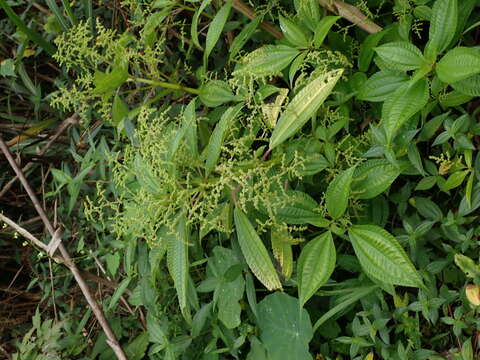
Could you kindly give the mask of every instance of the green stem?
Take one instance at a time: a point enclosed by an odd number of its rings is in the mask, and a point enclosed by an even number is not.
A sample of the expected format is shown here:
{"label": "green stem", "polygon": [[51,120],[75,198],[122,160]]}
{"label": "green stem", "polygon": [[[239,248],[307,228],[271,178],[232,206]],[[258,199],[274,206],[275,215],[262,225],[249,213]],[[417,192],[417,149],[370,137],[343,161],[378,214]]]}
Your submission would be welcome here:
{"label": "green stem", "polygon": [[198,95],[200,94],[200,90],[198,89],[182,86],[184,85],[172,83],[154,80],[145,79],[141,78],[131,78],[130,81],[134,81],[147,84],[161,87],[173,90],[178,90],[188,92],[193,94]]}

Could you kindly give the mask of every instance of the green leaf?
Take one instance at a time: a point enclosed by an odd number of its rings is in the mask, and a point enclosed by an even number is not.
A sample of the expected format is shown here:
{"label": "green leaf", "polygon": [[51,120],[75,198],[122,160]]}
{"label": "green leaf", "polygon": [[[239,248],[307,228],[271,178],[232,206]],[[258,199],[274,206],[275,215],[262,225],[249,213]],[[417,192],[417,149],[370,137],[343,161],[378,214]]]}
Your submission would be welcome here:
{"label": "green leaf", "polygon": [[458,13],[457,0],[435,0],[432,10],[432,15],[430,20],[429,41],[426,48],[435,53],[441,53],[446,49],[453,39],[456,31],[458,19]]}
{"label": "green leaf", "polygon": [[352,184],[352,191],[355,192],[355,197],[362,199],[370,199],[384,192],[400,174],[401,170],[392,165],[387,159],[374,159],[372,160],[368,160],[357,167],[354,174],[354,180]]}
{"label": "green leaf", "polygon": [[232,122],[236,117],[243,106],[243,104],[238,104],[237,106],[228,108],[222,116],[220,120],[215,127],[210,137],[209,142],[206,149],[206,160],[205,164],[206,174],[208,176],[214,168],[219,158],[225,137],[226,137],[227,131],[231,126]]}
{"label": "green leaf", "polygon": [[144,358],[149,342],[149,335],[147,332],[143,332],[132,341],[125,347],[125,354],[129,360],[140,360]]}
{"label": "green leaf", "polygon": [[328,231],[309,241],[303,248],[299,257],[297,266],[298,286],[298,290],[300,302],[300,307],[304,305],[330,277],[335,267],[336,259],[336,252],[335,247],[331,233]]}
{"label": "green leaf", "polygon": [[340,218],[345,212],[347,208],[348,204],[348,200],[350,193],[350,187],[355,169],[355,166],[344,171],[337,176],[329,185],[327,189],[325,197],[326,201],[326,205],[328,213],[334,218]]}
{"label": "green leaf", "polygon": [[429,86],[426,79],[421,79],[414,83],[408,82],[397,89],[384,103],[382,109],[382,124],[386,134],[388,143],[390,143],[393,139],[402,125],[406,123],[409,119],[423,108],[427,104],[429,97]]}
{"label": "green leaf", "polygon": [[233,93],[231,89],[226,82],[219,80],[211,80],[201,86],[200,91],[199,97],[202,102],[207,106],[212,107],[217,107],[225,103],[237,100],[237,97]]}
{"label": "green leaf", "polygon": [[393,236],[385,230],[375,225],[355,225],[350,228],[348,233],[358,259],[364,271],[369,277],[387,284],[416,287],[422,287],[422,280],[404,250]]}
{"label": "green leaf", "polygon": [[383,102],[402,85],[408,82],[409,78],[406,74],[389,70],[384,70],[375,73],[363,84],[357,96],[358,99],[366,101],[377,102]]}
{"label": "green leaf", "polygon": [[254,33],[259,25],[262,21],[262,17],[257,15],[250,23],[244,27],[241,31],[235,38],[229,48],[229,61],[232,61],[239,52]]}
{"label": "green leaf", "polygon": [[367,71],[369,67],[374,54],[374,49],[378,44],[383,37],[387,34],[388,30],[384,30],[379,32],[368,35],[361,45],[360,48],[358,60],[358,67],[360,71],[365,72]]}
{"label": "green leaf", "polygon": [[324,40],[329,32],[331,28],[336,22],[336,21],[342,17],[339,16],[326,16],[322,18],[318,24],[315,29],[314,36],[314,44],[315,48],[320,48],[322,45]]}
{"label": "green leaf", "polygon": [[198,144],[197,127],[197,123],[195,109],[195,99],[192,99],[186,107],[183,113],[184,120],[182,127],[185,128],[185,138],[188,150],[193,157],[198,157]]}
{"label": "green leaf", "polygon": [[199,8],[196,10],[194,15],[192,19],[191,30],[190,32],[192,41],[198,48],[202,49],[198,39],[198,20],[201,14],[204,10],[211,2],[211,0],[203,0]]}
{"label": "green leaf", "polygon": [[464,170],[462,171],[458,171],[450,175],[446,181],[441,187],[441,190],[446,192],[457,187],[461,185],[466,177],[470,171],[471,170]]}
{"label": "green leaf", "polygon": [[387,63],[389,68],[402,71],[414,70],[419,68],[426,62],[420,50],[414,45],[408,42],[390,42],[374,49],[375,51],[381,59]]}
{"label": "green leaf", "polygon": [[255,50],[246,56],[240,61],[238,69],[233,74],[250,75],[258,77],[273,75],[277,74],[289,65],[300,52],[299,50],[285,45],[267,45]]}
{"label": "green leaf", "polygon": [[16,76],[15,69],[15,64],[13,59],[6,59],[0,62],[0,76],[7,77],[14,77]]}
{"label": "green leaf", "polygon": [[115,90],[120,86],[127,80],[128,76],[127,66],[116,66],[112,71],[108,73],[104,73],[100,71],[95,71],[93,83],[95,87],[92,92],[95,94],[102,94],[111,92]]}
{"label": "green leaf", "polygon": [[123,101],[120,96],[119,97],[116,93],[113,103],[112,108],[112,125],[116,127],[127,116],[129,112],[129,110],[127,106]]}
{"label": "green leaf", "polygon": [[438,76],[442,82],[449,84],[461,81],[480,73],[480,52],[474,48],[466,47],[455,47],[446,53],[438,63],[436,66],[436,71]]}
{"label": "green leaf", "polygon": [[[317,212],[318,204],[311,196],[303,192],[295,190],[286,190],[285,193],[287,196],[287,203],[280,206],[277,206],[273,209],[275,217],[280,221],[289,224],[301,225],[304,224],[310,224],[314,225],[316,221],[320,218],[320,213]],[[268,211],[260,209],[264,214],[268,215]]]}
{"label": "green leaf", "polygon": [[298,93],[288,105],[278,121],[270,139],[270,148],[272,149],[279,145],[300,130],[303,126],[318,110],[325,100],[330,94],[343,73],[343,69],[338,69],[321,75],[313,80],[302,89]]}
{"label": "green leaf", "polygon": [[227,279],[228,270],[235,266],[240,264],[233,251],[229,249],[218,246],[213,249],[214,256],[209,259],[207,269],[207,279],[214,278],[216,282],[214,297],[214,302],[218,308],[218,318],[227,328],[232,329],[239,326],[241,322],[240,316],[241,314],[240,300],[243,296],[245,286],[245,282],[240,272],[234,279]]}
{"label": "green leaf", "polygon": [[113,309],[118,302],[118,301],[123,294],[126,290],[131,280],[131,278],[126,278],[122,280],[122,281],[118,286],[110,299],[107,309],[107,311]]}
{"label": "green leaf", "polygon": [[259,236],[245,214],[239,209],[235,207],[234,214],[234,220],[239,244],[246,261],[250,269],[260,282],[269,290],[281,289],[282,286],[268,252]]}
{"label": "green leaf", "polygon": [[215,45],[219,39],[229,15],[232,6],[233,0],[227,0],[220,10],[218,12],[213,19],[210,24],[207,32],[205,49],[204,54],[204,66],[206,70],[207,64],[208,58]]}
{"label": "green leaf", "polygon": [[480,75],[474,75],[474,76],[466,78],[466,79],[456,82],[452,83],[451,86],[457,91],[468,96],[476,97],[480,97]]}
{"label": "green leaf", "polygon": [[257,310],[258,312],[258,325],[261,331],[261,339],[268,352],[269,360],[285,360],[287,353],[289,359],[302,360],[311,360],[312,357],[309,352],[309,343],[313,337],[313,333],[310,318],[308,313],[305,309],[299,310],[299,300],[284,293],[277,292],[267,296],[258,304]]}
{"label": "green leaf", "polygon": [[321,22],[322,16],[318,0],[294,0],[294,6],[297,13],[297,16],[300,21],[308,27],[311,31],[315,31],[316,25]]}
{"label": "green leaf", "polygon": [[188,261],[188,251],[189,235],[185,215],[180,215],[176,228],[176,235],[167,237],[166,241],[168,241],[167,248],[167,265],[170,275],[173,279],[181,311],[186,320],[190,321],[190,315],[187,306],[187,287],[189,262]]}
{"label": "green leaf", "polygon": [[280,15],[279,18],[280,23],[280,27],[285,37],[285,39],[293,45],[302,48],[306,48],[309,46],[309,42],[308,35],[303,31],[301,27],[296,24],[292,21]]}

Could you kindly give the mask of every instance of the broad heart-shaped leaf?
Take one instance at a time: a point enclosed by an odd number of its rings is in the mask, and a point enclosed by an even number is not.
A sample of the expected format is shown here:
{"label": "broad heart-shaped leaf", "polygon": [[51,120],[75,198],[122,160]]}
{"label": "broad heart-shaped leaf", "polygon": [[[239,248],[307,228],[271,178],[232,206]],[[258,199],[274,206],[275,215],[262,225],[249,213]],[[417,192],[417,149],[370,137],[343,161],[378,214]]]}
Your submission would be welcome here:
{"label": "broad heart-shaped leaf", "polygon": [[241,308],[239,302],[242,297],[244,292],[245,282],[243,277],[240,273],[232,280],[225,277],[228,270],[234,266],[240,264],[233,251],[229,249],[218,246],[213,249],[214,256],[208,259],[207,274],[206,282],[215,279],[214,300],[218,308],[218,318],[227,328],[231,329],[240,325],[240,321]]}
{"label": "broad heart-shaped leaf", "polygon": [[210,24],[207,32],[205,49],[204,56],[204,67],[207,68],[207,61],[210,54],[221,35],[225,24],[228,18],[232,6],[233,0],[227,0],[220,10],[218,12],[213,19]]}
{"label": "broad heart-shaped leaf", "polygon": [[246,261],[250,269],[260,282],[269,290],[281,289],[282,287],[276,271],[268,252],[265,246],[247,217],[239,208],[235,208],[234,213],[234,220],[239,244]]}
{"label": "broad heart-shaped leaf", "polygon": [[313,360],[309,352],[309,343],[313,337],[313,332],[310,318],[308,312],[304,309],[299,310],[299,300],[284,293],[277,292],[267,296],[258,304],[257,308],[258,318],[257,323],[261,331],[260,336],[262,342],[266,348],[269,355],[268,360],[283,360],[287,359],[304,360]]}
{"label": "broad heart-shaped leaf", "polygon": [[380,194],[386,190],[400,174],[401,170],[392,165],[387,159],[373,159],[372,160],[368,160],[357,167],[354,174],[354,180],[352,184],[352,189],[356,198],[363,199],[370,199]]}
{"label": "broad heart-shaped leaf", "polygon": [[300,255],[297,266],[298,288],[300,302],[300,306],[304,305],[330,277],[335,267],[336,259],[336,252],[334,243],[330,232],[328,231],[308,242],[303,248]]}
{"label": "broad heart-shaped leaf", "polygon": [[458,19],[458,11],[457,0],[435,0],[432,10],[432,15],[430,21],[429,40],[427,48],[437,54],[443,52],[448,46],[455,35]]}
{"label": "broad heart-shaped leaf", "polygon": [[400,128],[404,124],[427,104],[429,97],[429,88],[427,79],[423,78],[413,83],[411,82],[406,83],[397,89],[384,103],[382,109],[382,124],[386,134],[388,144],[394,138]]}
{"label": "broad heart-shaped leaf", "polygon": [[392,42],[380,46],[380,47],[375,48],[375,51],[381,59],[387,63],[389,68],[404,71],[412,70],[420,68],[425,61],[425,60],[420,50],[414,45],[408,42]]}
{"label": "broad heart-shaped leaf", "polygon": [[206,150],[206,165],[205,163],[206,175],[208,176],[213,169],[217,162],[221,152],[221,148],[223,144],[229,126],[235,118],[242,107],[242,104],[238,104],[237,106],[228,108],[222,116],[211,135]]}
{"label": "broad heart-shaped leaf", "polygon": [[422,287],[422,281],[420,276],[414,267],[404,250],[393,236],[385,230],[375,225],[353,225],[349,231],[349,236],[358,259],[363,269],[368,276],[387,284],[416,287]]}
{"label": "broad heart-shaped leaf", "polygon": [[303,29],[292,21],[280,15],[279,18],[280,23],[280,27],[284,35],[286,40],[293,45],[298,47],[305,48],[309,47],[309,41],[308,36],[303,30]]}
{"label": "broad heart-shaped leaf", "polygon": [[241,60],[239,68],[234,73],[239,74],[252,75],[258,77],[267,76],[277,74],[290,64],[293,60],[300,52],[299,50],[285,45],[267,45],[255,50],[246,56]]}
{"label": "broad heart-shaped leaf", "polygon": [[326,205],[328,213],[334,218],[340,218],[345,212],[347,208],[350,191],[350,187],[355,167],[351,167],[338,175],[329,185],[326,192]]}
{"label": "broad heart-shaped leaf", "polygon": [[476,49],[468,47],[455,47],[446,53],[438,63],[436,66],[436,72],[441,81],[450,84],[466,79],[480,73],[480,52]]}
{"label": "broad heart-shaped leaf", "polygon": [[357,96],[357,99],[374,102],[381,102],[386,100],[392,93],[409,80],[409,78],[405,73],[388,70],[384,70],[375,73],[363,84]]}
{"label": "broad heart-shaped leaf", "polygon": [[181,311],[187,321],[190,321],[190,314],[187,305],[188,267],[189,269],[188,256],[188,245],[189,235],[185,215],[180,215],[176,229],[176,233],[175,236],[168,236],[167,239],[168,242],[167,247],[167,265],[170,275],[173,279]]}
{"label": "broad heart-shaped leaf", "polygon": [[288,105],[278,121],[270,139],[270,148],[272,149],[279,145],[287,139],[295,134],[318,110],[324,101],[330,94],[343,73],[343,69],[338,69],[321,75],[312,81],[303,88],[298,93]]}

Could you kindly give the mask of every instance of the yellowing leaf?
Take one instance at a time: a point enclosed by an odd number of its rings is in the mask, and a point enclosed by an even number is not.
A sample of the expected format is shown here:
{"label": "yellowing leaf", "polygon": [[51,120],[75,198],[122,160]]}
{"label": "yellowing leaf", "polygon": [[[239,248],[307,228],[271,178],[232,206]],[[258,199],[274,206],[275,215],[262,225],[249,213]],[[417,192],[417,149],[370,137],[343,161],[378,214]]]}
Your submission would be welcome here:
{"label": "yellowing leaf", "polygon": [[330,94],[343,73],[343,69],[338,69],[319,76],[308,84],[301,90],[298,93],[288,105],[286,109],[281,116],[274,130],[270,139],[270,148],[272,149],[277,146],[296,133],[318,110],[325,100]]}
{"label": "yellowing leaf", "polygon": [[336,252],[332,237],[330,232],[326,232],[321,235],[308,242],[303,248],[300,255],[297,268],[298,278],[298,286],[300,305],[303,306],[318,290],[330,277],[335,267],[336,259]]}
{"label": "yellowing leaf", "polygon": [[259,236],[245,214],[239,209],[235,207],[234,214],[234,220],[239,244],[246,261],[250,269],[260,282],[269,290],[281,289],[282,286],[268,252]]}

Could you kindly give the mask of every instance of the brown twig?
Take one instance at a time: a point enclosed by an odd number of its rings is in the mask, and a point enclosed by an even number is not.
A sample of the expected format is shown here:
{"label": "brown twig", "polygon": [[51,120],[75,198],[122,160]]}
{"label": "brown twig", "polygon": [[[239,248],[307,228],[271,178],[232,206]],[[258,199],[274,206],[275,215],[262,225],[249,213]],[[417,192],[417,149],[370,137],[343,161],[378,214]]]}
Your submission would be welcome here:
{"label": "brown twig", "polygon": [[339,0],[319,0],[321,6],[322,6],[331,12],[337,14],[342,17],[364,30],[370,34],[380,32],[382,28],[371,20],[366,17],[359,9],[354,6]]}
{"label": "brown twig", "polygon": [[[44,147],[39,151],[37,155],[41,156],[47,152],[47,151],[60,135],[70,126],[78,122],[78,114],[74,113],[73,115],[63,121],[58,128],[56,132],[50,139]],[[14,176],[9,182],[7,182],[0,192],[0,198],[2,198],[11,188],[18,178],[18,176]],[[22,173],[25,173],[32,168],[34,164],[33,162],[29,162],[21,169]]]}
{"label": "brown twig", "polygon": [[[252,20],[256,18],[256,16],[254,10],[249,6],[242,1],[240,0],[234,0],[232,5],[234,9],[238,11]],[[281,31],[279,30],[274,26],[268,22],[266,21],[262,21],[264,22],[260,23],[260,27],[269,33],[277,39],[282,39],[283,35]]]}
{"label": "brown twig", "polygon": [[[67,250],[61,242],[58,247],[65,264],[72,273],[84,296],[90,306],[96,317],[107,338],[107,343],[112,349],[116,356],[120,360],[127,360],[126,356],[110,326],[104,315],[102,310],[92,295],[88,286],[82,277],[80,271],[71,258]],[[27,192],[35,208],[42,219],[46,228],[52,237],[56,236],[56,231],[53,227],[34,192],[13,157],[1,136],[0,137],[0,149],[4,154],[14,171]]]}

